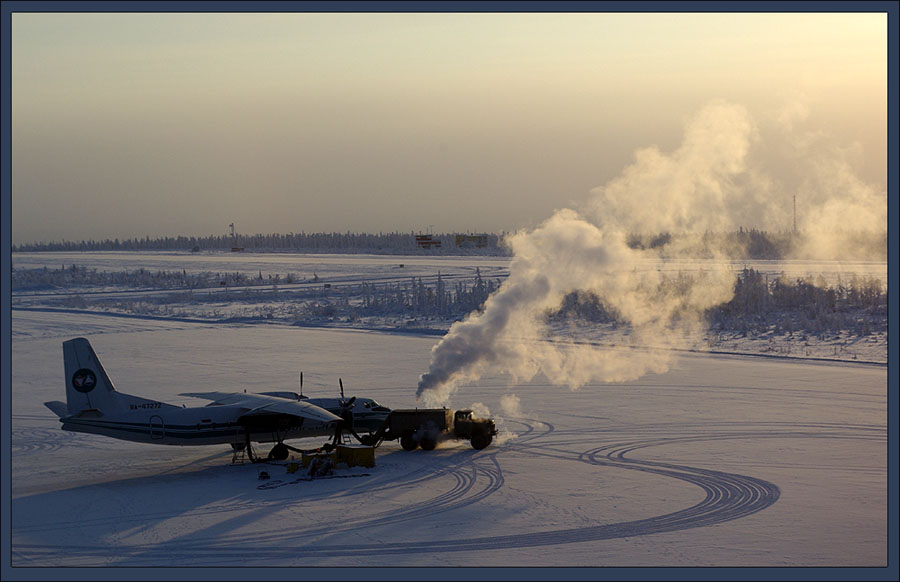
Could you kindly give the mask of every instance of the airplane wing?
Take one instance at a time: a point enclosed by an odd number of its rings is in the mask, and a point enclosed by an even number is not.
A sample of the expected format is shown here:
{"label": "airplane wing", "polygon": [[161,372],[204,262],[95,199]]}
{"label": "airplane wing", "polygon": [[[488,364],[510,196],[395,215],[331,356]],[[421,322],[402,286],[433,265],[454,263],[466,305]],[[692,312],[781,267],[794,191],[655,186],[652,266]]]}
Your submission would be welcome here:
{"label": "airplane wing", "polygon": [[207,392],[203,393],[183,393],[179,395],[212,400],[212,404],[241,407],[248,409],[241,416],[259,415],[269,413],[278,413],[292,415],[321,422],[330,422],[342,420],[341,418],[322,408],[303,401],[289,401],[284,399],[256,394],[240,393]]}

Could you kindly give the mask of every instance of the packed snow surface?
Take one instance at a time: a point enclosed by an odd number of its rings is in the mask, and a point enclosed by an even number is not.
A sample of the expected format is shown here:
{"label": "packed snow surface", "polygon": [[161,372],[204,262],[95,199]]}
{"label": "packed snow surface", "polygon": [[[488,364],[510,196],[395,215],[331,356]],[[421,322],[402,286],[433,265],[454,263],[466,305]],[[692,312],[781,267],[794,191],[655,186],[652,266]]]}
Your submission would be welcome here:
{"label": "packed snow surface", "polygon": [[[368,396],[393,409],[414,407],[417,377],[425,370],[439,335],[411,332],[401,325],[379,331],[241,322],[119,317],[115,314],[41,309],[12,312],[11,561],[15,568],[119,566],[247,566],[258,567],[417,566],[588,567],[641,566],[822,566],[884,567],[887,563],[887,366],[852,359],[809,360],[796,348],[789,358],[682,351],[668,371],[621,383],[589,384],[576,391],[549,384],[542,375],[522,384],[491,374],[453,394],[452,408],[488,408],[501,429],[493,444],[479,452],[464,442],[448,441],[433,451],[405,451],[389,440],[377,449],[374,469],[340,468],[335,479],[304,481],[280,464],[265,465],[272,479],[258,480],[260,465],[234,463],[228,446],[180,447],[146,445],[63,431],[44,401],[65,399],[61,342],[79,336],[89,338],[119,391],[188,406],[205,404],[177,394],[188,391],[297,391],[298,371],[305,372],[304,394],[335,397],[340,377],[348,395]],[[463,258],[438,260],[443,272],[504,269],[502,259]],[[359,269],[374,268],[366,257],[351,257],[328,276],[360,280]],[[316,448],[323,439],[291,442],[298,448]],[[382,260],[414,265],[410,259],[377,257]],[[432,276],[435,265],[427,263],[420,274]]]}
{"label": "packed snow surface", "polygon": [[[33,272],[46,283],[13,290],[13,310],[35,309],[48,313],[87,311],[134,318],[217,322],[276,323],[303,326],[426,332],[442,335],[485,297],[471,297],[472,304],[464,309],[433,309],[411,315],[402,302],[416,299],[417,290],[432,293],[441,285],[446,289],[476,296],[476,281],[484,281],[487,293],[504,282],[509,275],[509,259],[504,257],[427,255],[403,256],[286,253],[170,252],[32,252],[12,254],[12,268],[19,273]],[[803,329],[785,330],[783,325],[770,325],[768,329],[711,331],[697,341],[686,342],[680,347],[701,351],[887,363],[886,309],[873,323],[857,324],[855,314],[844,315],[850,327],[822,334]],[[794,281],[804,277],[831,284],[869,278],[886,285],[887,266],[884,262],[796,261],[731,261],[726,266],[737,274],[746,268],[754,269],[773,283],[779,276]],[[628,329],[615,326],[580,325],[571,321],[551,323],[548,329],[557,340],[628,345]],[[670,273],[698,273],[723,266],[720,261],[681,260],[623,266],[627,269],[663,269]],[[71,267],[83,270],[123,274],[126,285],[102,287],[95,284],[69,285]],[[202,280],[203,286],[178,286],[182,272],[193,285]],[[772,312],[770,320],[781,323],[786,314]],[[861,335],[858,328],[865,326],[871,328]]]}

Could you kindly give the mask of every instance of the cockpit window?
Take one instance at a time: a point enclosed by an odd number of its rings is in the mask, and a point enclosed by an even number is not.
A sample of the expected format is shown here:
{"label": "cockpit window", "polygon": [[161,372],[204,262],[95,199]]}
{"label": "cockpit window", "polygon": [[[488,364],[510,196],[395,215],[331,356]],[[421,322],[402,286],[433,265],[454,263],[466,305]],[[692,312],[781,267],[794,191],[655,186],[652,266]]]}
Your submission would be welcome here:
{"label": "cockpit window", "polygon": [[381,405],[377,402],[368,398],[366,401],[361,402],[361,404],[364,408],[368,409],[373,412],[390,412],[390,409],[385,407]]}

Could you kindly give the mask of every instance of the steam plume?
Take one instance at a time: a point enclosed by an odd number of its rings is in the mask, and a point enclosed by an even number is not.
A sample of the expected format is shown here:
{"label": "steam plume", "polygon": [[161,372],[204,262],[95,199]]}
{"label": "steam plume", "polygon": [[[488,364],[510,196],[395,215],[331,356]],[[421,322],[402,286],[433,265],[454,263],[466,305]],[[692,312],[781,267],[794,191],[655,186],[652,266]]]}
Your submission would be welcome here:
{"label": "steam plume", "polygon": [[[732,298],[734,278],[725,250],[704,249],[720,260],[704,263],[705,272],[674,284],[662,276],[663,258],[687,257],[695,251],[704,232],[735,230],[740,221],[770,204],[776,190],[750,161],[750,153],[760,134],[745,107],[716,100],[687,122],[682,144],[668,156],[655,147],[640,149],[619,177],[592,191],[592,198],[584,213],[562,208],[534,230],[518,232],[506,240],[514,253],[507,281],[486,301],[483,311],[454,324],[433,351],[430,368],[420,379],[416,396],[430,405],[446,404],[459,385],[476,381],[486,371],[509,374],[515,382],[543,373],[551,382],[575,389],[591,381],[624,381],[667,369],[672,355],[671,347],[695,341],[704,330],[703,312]],[[602,348],[562,341],[547,341],[546,318],[572,292],[592,294],[631,331],[631,346]],[[627,243],[629,233],[679,233],[672,243],[656,249],[631,248]],[[819,204],[823,218],[847,211],[844,205],[865,204],[868,189],[854,190],[850,172],[842,180],[854,193],[849,200]]]}
{"label": "steam plume", "polygon": [[887,217],[886,191],[875,185],[865,183],[853,170],[854,161],[859,161],[864,154],[858,144],[842,147],[833,143],[823,131],[800,131],[793,126],[795,122],[804,121],[809,114],[809,108],[805,106],[803,95],[794,98],[801,105],[787,105],[795,110],[792,120],[783,126],[786,140],[790,145],[789,154],[794,164],[804,170],[797,192],[799,210],[798,229],[801,235],[800,243],[793,251],[791,258],[804,259],[821,258],[838,261],[871,257],[878,249],[866,248],[886,241]]}

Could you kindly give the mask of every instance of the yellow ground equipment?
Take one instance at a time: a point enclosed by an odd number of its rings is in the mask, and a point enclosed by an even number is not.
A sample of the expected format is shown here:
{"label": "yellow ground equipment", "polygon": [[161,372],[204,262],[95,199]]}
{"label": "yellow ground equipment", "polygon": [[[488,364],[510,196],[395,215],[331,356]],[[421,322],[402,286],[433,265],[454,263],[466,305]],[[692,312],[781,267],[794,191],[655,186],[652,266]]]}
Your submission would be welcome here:
{"label": "yellow ground equipment", "polygon": [[349,467],[360,466],[370,468],[375,466],[375,457],[374,453],[375,447],[359,445],[338,445],[336,449],[337,459],[338,463],[344,462]]}
{"label": "yellow ground equipment", "polygon": [[335,464],[337,463],[337,456],[335,451],[330,452],[309,452],[303,451],[301,458],[301,465],[304,469],[308,469],[312,460],[317,457],[323,459],[327,457]]}

